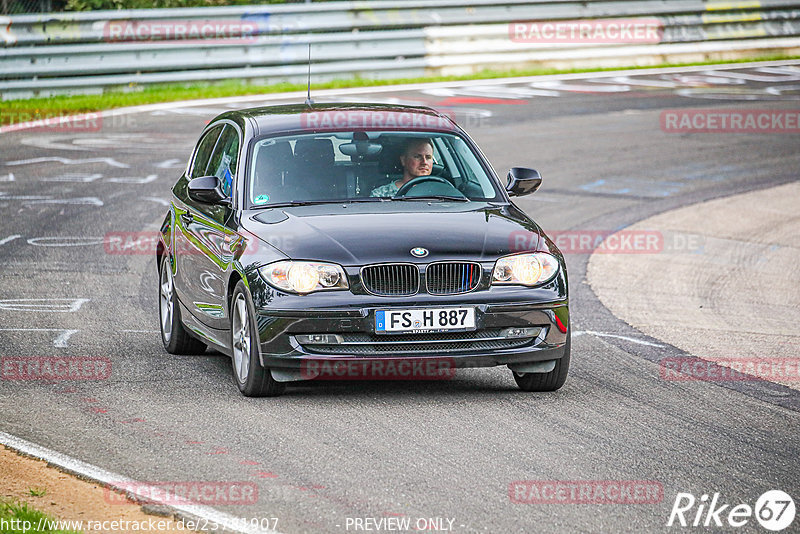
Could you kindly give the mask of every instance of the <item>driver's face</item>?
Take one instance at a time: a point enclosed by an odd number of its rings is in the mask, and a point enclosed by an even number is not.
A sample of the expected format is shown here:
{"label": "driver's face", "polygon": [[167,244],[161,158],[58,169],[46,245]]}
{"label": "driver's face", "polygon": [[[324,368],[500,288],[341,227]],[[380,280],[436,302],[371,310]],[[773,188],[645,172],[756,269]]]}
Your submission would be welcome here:
{"label": "driver's face", "polygon": [[408,150],[400,158],[401,163],[405,171],[405,178],[413,178],[430,175],[432,170],[433,158],[433,151],[431,147],[428,143],[418,143],[410,146]]}

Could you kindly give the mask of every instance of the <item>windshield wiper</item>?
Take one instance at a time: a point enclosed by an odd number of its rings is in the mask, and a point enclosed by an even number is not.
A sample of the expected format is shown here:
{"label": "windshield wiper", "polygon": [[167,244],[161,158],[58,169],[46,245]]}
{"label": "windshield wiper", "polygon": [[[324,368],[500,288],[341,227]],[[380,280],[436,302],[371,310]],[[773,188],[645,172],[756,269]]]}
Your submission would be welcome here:
{"label": "windshield wiper", "polygon": [[466,197],[461,197],[445,195],[428,195],[424,196],[402,197],[392,197],[392,200],[406,201],[415,200],[431,200],[454,201],[461,201],[468,202],[471,200]]}
{"label": "windshield wiper", "polygon": [[255,210],[259,209],[263,209],[285,207],[300,206],[309,205],[330,203],[332,201],[298,201],[290,201],[277,203],[258,205],[253,206],[250,208]]}
{"label": "windshield wiper", "polygon": [[358,197],[360,198],[321,200],[308,200],[304,201],[298,200],[276,203],[251,206],[253,207],[250,208],[256,210],[261,209],[289,207],[310,205],[331,204],[338,204],[362,202],[383,202],[388,201],[391,199],[379,197]]}

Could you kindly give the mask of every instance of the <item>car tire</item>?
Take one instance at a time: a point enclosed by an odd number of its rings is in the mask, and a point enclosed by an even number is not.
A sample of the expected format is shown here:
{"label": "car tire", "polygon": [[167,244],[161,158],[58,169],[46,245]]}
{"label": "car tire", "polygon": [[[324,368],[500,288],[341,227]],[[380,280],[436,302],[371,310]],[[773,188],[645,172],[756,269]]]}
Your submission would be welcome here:
{"label": "car tire", "polygon": [[182,324],[180,308],[174,289],[174,280],[168,254],[162,257],[159,273],[159,318],[162,343],[168,353],[184,355],[189,354],[203,354],[207,348],[205,344],[189,335]]}
{"label": "car tire", "polygon": [[277,396],[283,393],[285,389],[285,384],[275,381],[269,369],[261,365],[259,355],[260,350],[258,332],[255,320],[255,312],[249,292],[243,281],[239,280],[235,288],[231,300],[230,312],[231,326],[231,343],[233,374],[234,380],[242,394],[248,397]]}
{"label": "car tire", "polygon": [[561,388],[565,382],[567,377],[570,363],[571,341],[571,335],[568,334],[562,358],[556,360],[555,367],[553,370],[547,373],[522,373],[512,372],[515,380],[519,388],[524,391],[531,392],[550,392],[555,391]]}

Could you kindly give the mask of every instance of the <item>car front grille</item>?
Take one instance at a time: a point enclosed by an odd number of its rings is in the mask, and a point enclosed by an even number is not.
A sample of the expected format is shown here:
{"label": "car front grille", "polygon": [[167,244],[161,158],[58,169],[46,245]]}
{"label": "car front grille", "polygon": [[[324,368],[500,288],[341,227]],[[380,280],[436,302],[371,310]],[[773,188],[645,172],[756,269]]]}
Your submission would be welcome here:
{"label": "car front grille", "polygon": [[417,334],[387,335],[380,335],[365,333],[347,333],[337,334],[341,342],[334,344],[307,344],[301,345],[304,351],[315,354],[334,355],[351,355],[367,357],[376,356],[391,356],[395,354],[449,354],[463,352],[478,352],[525,347],[533,343],[540,330],[534,335],[523,337],[506,337],[503,329],[486,329],[466,332]]}
{"label": "car front grille", "polygon": [[[381,296],[409,296],[418,293],[420,288],[420,270],[415,264],[397,263],[399,264],[383,264],[366,266],[361,271],[361,278],[364,289],[369,293]],[[479,286],[482,272],[481,264],[470,262],[457,262],[438,262],[428,265],[426,271],[426,289],[429,294],[438,295],[450,295],[464,293],[474,290]]]}
{"label": "car front grille", "polygon": [[407,296],[416,294],[419,290],[419,269],[414,264],[383,264],[364,267],[361,272],[362,283],[366,291],[373,294],[383,296]]}
{"label": "car front grille", "polygon": [[426,270],[426,282],[428,293],[436,295],[443,295],[465,293],[473,290],[479,286],[481,274],[481,267],[478,263],[456,262],[437,262],[429,265]]}

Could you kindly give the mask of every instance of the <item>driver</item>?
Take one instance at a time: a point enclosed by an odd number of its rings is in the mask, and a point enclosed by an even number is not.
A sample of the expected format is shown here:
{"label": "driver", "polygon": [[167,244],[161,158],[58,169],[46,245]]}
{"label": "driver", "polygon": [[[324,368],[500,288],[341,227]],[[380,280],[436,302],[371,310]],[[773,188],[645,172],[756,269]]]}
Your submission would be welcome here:
{"label": "driver", "polygon": [[390,197],[395,195],[401,187],[413,179],[423,176],[427,176],[431,174],[433,163],[433,142],[428,138],[412,138],[405,144],[405,149],[399,158],[402,167],[404,171],[401,179],[378,187],[372,190],[370,196],[375,197]]}

